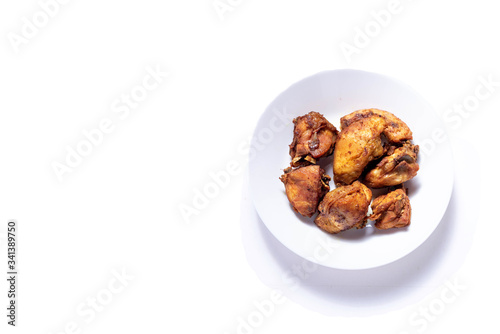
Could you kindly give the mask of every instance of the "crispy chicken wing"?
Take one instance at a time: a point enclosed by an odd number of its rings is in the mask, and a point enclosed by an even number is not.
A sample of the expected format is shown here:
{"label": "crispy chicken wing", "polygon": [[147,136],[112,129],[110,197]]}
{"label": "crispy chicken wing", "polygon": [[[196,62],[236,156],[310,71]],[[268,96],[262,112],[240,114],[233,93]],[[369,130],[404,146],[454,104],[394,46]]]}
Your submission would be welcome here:
{"label": "crispy chicken wing", "polygon": [[380,196],[375,199],[374,200],[371,206],[373,213],[368,218],[376,221],[375,227],[379,229],[383,229],[398,228],[408,226],[411,220],[411,208],[409,199],[404,189],[398,189],[385,195]]}
{"label": "crispy chicken wing", "polygon": [[419,145],[414,145],[409,142],[405,142],[402,147],[397,148],[393,146],[389,149],[386,156],[377,164],[375,168],[369,171],[364,178],[364,183],[371,188],[381,188],[387,186],[392,186],[400,184],[409,180],[416,176],[419,166],[417,162],[417,156],[419,149]]}
{"label": "crispy chicken wing", "polygon": [[338,131],[324,116],[316,112],[312,111],[305,115],[298,117],[293,120],[294,125],[294,134],[292,143],[291,143],[289,152],[292,159],[291,165],[294,167],[311,164],[315,164],[317,159],[332,154],[337,136]]}
{"label": "crispy chicken wing", "polygon": [[391,113],[383,110],[373,108],[371,109],[365,109],[356,111],[341,118],[341,128],[342,130],[347,127],[351,124],[365,118],[369,118],[374,115],[378,115],[384,118],[386,124],[383,133],[387,138],[389,142],[395,143],[399,143],[406,140],[410,140],[413,138],[412,133],[407,124]]}
{"label": "crispy chicken wing", "polygon": [[333,163],[334,180],[337,185],[341,185],[350,184],[361,176],[362,172],[369,162],[383,155],[384,151],[381,138],[381,132],[385,129],[386,123],[385,118],[377,114],[372,114],[371,116],[362,118],[355,122],[350,123],[347,127],[343,127],[337,139]]}
{"label": "crispy chicken wing", "polygon": [[290,167],[284,170],[284,174],[279,179],[284,183],[287,197],[294,210],[304,216],[310,217],[317,211],[318,205],[321,200],[330,189],[328,184],[331,179],[319,165],[312,165],[308,166],[293,169]]}
{"label": "crispy chicken wing", "polygon": [[366,223],[368,208],[372,198],[372,194],[369,188],[357,181],[350,185],[338,187],[326,194],[324,198],[319,205],[318,209],[320,213],[315,220],[316,225],[324,231],[335,234],[355,227],[359,229],[364,227]]}

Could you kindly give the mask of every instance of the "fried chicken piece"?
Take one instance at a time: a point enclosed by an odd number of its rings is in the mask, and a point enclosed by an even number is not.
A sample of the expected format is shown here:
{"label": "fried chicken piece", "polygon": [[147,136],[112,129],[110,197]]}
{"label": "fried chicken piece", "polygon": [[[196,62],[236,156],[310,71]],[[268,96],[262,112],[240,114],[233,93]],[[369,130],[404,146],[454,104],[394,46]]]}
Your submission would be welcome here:
{"label": "fried chicken piece", "polygon": [[382,134],[386,137],[389,143],[399,143],[413,138],[412,133],[406,124],[394,115],[386,111],[377,109],[366,109],[356,111],[341,118],[341,131],[337,139],[336,148],[334,155],[334,179],[336,184],[340,185],[345,184],[349,184],[360,177],[364,169],[369,162],[382,156],[384,152],[384,148],[382,144]]}
{"label": "fried chicken piece", "polygon": [[293,169],[290,167],[284,170],[284,174],[279,178],[284,184],[287,197],[294,210],[304,216],[310,217],[317,211],[318,205],[321,200],[330,189],[329,184],[328,184],[331,179],[319,165],[312,165],[308,166]]}
{"label": "fried chicken piece", "polygon": [[401,228],[410,225],[411,217],[411,208],[409,199],[404,189],[398,189],[385,195],[380,196],[375,199],[374,200],[371,206],[373,213],[367,218],[376,221],[375,226],[376,228],[380,229]]}
{"label": "fried chicken piece", "polygon": [[377,164],[375,168],[369,171],[364,178],[364,183],[371,188],[379,188],[401,184],[415,177],[419,168],[417,161],[417,155],[419,151],[419,146],[411,144],[410,142],[405,142],[402,147],[391,147],[384,158]]}
{"label": "fried chicken piece", "polygon": [[347,127],[343,127],[337,139],[334,155],[333,166],[334,180],[337,185],[343,185],[350,184],[361,176],[362,172],[369,162],[383,155],[384,151],[382,143],[381,134],[386,126],[386,122],[385,118],[377,114],[373,114],[369,117],[360,118],[358,121],[350,123]]}
{"label": "fried chicken piece", "polygon": [[365,227],[367,220],[367,216],[368,208],[372,198],[371,190],[357,180],[351,185],[338,187],[326,194],[324,198],[319,205],[318,209],[320,213],[315,220],[316,225],[324,231],[335,234],[355,227],[359,229]]}
{"label": "fried chicken piece", "polygon": [[322,114],[312,111],[305,115],[298,117],[293,120],[294,125],[294,136],[289,151],[292,161],[291,165],[294,167],[311,164],[315,164],[317,159],[332,154],[338,133],[338,131]]}
{"label": "fried chicken piece", "polygon": [[394,143],[399,143],[403,141],[413,139],[412,132],[409,128],[406,123],[405,123],[393,114],[389,112],[382,110],[373,108],[371,109],[365,109],[356,111],[341,118],[341,128],[342,130],[352,124],[362,119],[371,117],[374,115],[378,115],[384,118],[386,122],[386,126],[382,133],[387,137],[389,142]]}

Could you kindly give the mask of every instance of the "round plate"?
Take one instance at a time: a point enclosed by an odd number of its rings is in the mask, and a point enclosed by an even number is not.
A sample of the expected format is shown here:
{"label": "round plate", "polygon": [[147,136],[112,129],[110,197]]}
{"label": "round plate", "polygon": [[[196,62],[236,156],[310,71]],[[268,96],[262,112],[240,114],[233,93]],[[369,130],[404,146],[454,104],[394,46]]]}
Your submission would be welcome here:
{"label": "round plate", "polygon": [[[269,106],[261,117],[253,135],[249,159],[250,185],[251,195],[258,214],[271,233],[291,251],[315,263],[338,269],[367,269],[387,264],[403,257],[413,251],[429,237],[438,225],[447,207],[453,187],[453,172],[452,151],[442,121],[427,102],[408,86],[387,76],[358,70],[334,70],[322,72],[299,81],[280,94]],[[315,216],[309,219],[294,212],[286,196],[283,183],[278,179],[291,161],[288,150],[293,137],[293,118],[314,111],[321,113],[339,129],[340,118],[356,110],[376,108],[391,112],[408,124],[413,133],[413,143],[420,146],[419,160],[420,170],[415,178],[405,183],[412,208],[412,217],[410,227],[386,230],[378,230],[369,223],[364,229],[347,231],[334,235],[323,232],[314,223]],[[332,176],[332,156],[320,160],[327,174]],[[331,189],[335,188],[333,180],[330,184]],[[379,193],[374,191],[374,198]]]}

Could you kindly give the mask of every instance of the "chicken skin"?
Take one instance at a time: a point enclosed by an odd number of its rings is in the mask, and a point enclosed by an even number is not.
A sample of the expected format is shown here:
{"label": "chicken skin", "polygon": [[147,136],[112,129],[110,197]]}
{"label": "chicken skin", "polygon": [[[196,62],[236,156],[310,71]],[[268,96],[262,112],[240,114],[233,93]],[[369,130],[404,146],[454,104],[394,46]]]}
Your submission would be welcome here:
{"label": "chicken skin", "polygon": [[337,136],[338,131],[322,114],[312,111],[305,115],[298,117],[293,120],[294,125],[294,134],[292,143],[289,146],[289,152],[292,159],[291,166],[295,167],[315,164],[318,159],[332,154]]}
{"label": "chicken skin", "polygon": [[388,186],[394,186],[400,184],[409,180],[416,176],[419,166],[417,162],[417,156],[419,149],[419,145],[414,145],[409,142],[405,142],[402,147],[397,148],[393,146],[389,149],[386,156],[377,164],[375,168],[371,170],[365,175],[364,182],[366,185],[372,188],[380,188]]}
{"label": "chicken skin", "polygon": [[329,233],[335,234],[355,227],[359,229],[366,225],[368,208],[372,198],[371,190],[357,180],[351,185],[337,187],[333,190],[327,193],[319,205],[318,209],[320,213],[315,220],[316,225],[323,230]]}
{"label": "chicken skin", "polygon": [[385,195],[375,198],[371,206],[373,213],[367,218],[376,221],[375,227],[379,229],[385,229],[406,227],[406,226],[410,225],[411,217],[411,208],[409,199],[404,189],[398,189]]}
{"label": "chicken skin", "polygon": [[389,112],[377,109],[364,109],[352,113],[341,118],[341,131],[337,139],[334,155],[334,180],[337,185],[343,185],[350,184],[361,176],[365,168],[371,161],[380,157],[384,154],[384,147],[382,141],[382,134],[387,138],[388,143],[399,143],[403,141],[412,139],[412,132],[404,122]]}
{"label": "chicken skin", "polygon": [[383,155],[384,151],[381,138],[381,134],[385,127],[386,123],[384,118],[378,115],[372,115],[371,117],[363,118],[342,129],[337,139],[334,155],[333,166],[334,180],[337,185],[346,185],[350,184],[360,177],[364,169],[369,162]]}
{"label": "chicken skin", "polygon": [[372,115],[377,115],[384,118],[386,125],[383,131],[383,133],[387,138],[389,142],[394,143],[399,143],[403,141],[413,139],[412,132],[409,128],[406,123],[405,123],[393,114],[389,112],[382,110],[373,108],[371,109],[365,109],[356,111],[341,118],[341,130],[347,127],[351,124],[356,122],[364,118],[368,118],[374,116]]}
{"label": "chicken skin", "polygon": [[319,165],[308,165],[310,166],[301,167],[294,169],[290,167],[284,170],[284,174],[279,178],[284,184],[287,197],[294,210],[303,216],[310,217],[317,211],[318,205],[321,200],[330,189],[329,184],[328,184],[331,179]]}

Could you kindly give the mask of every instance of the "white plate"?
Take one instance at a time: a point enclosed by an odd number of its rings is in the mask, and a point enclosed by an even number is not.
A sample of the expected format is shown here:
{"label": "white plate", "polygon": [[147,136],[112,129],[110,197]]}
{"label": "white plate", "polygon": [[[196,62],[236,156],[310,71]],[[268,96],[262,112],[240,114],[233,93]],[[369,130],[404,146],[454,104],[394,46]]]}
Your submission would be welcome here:
{"label": "white plate", "polygon": [[[427,102],[408,86],[396,80],[383,75],[357,70],[336,70],[322,72],[299,81],[280,94],[269,106],[260,118],[252,139],[249,164],[251,195],[258,214],[272,234],[283,244],[298,255],[318,264],[337,269],[367,269],[387,264],[403,257],[413,251],[429,237],[438,225],[447,207],[453,187],[453,162],[451,149],[442,121]],[[290,163],[288,148],[293,136],[293,126],[292,119],[312,111],[320,112],[338,128],[341,117],[353,111],[367,108],[376,108],[386,110],[393,113],[407,123],[414,135],[414,143],[420,145],[419,163],[420,169],[417,176],[407,183],[412,210],[412,224],[407,228],[382,231],[369,225],[361,230],[349,230],[336,235],[326,234],[315,225],[312,218],[304,218],[292,210],[279,177]],[[325,158],[327,175],[332,176],[332,157]],[[329,187],[335,188],[332,180]]]}

